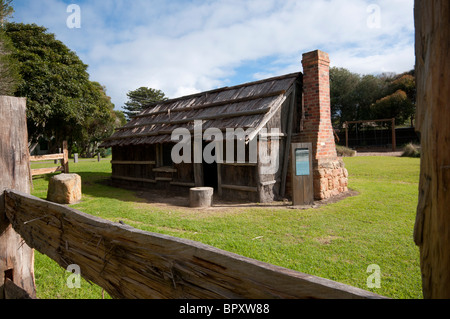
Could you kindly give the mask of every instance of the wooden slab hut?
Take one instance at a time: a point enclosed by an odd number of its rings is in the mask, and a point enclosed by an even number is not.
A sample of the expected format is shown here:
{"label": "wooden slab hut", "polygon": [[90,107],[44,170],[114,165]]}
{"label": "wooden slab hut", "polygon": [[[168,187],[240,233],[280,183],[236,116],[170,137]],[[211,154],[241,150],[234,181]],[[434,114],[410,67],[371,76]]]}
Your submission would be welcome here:
{"label": "wooden slab hut", "polygon": [[[242,200],[253,202],[267,202],[291,197],[290,172],[290,146],[292,142],[311,143],[313,151],[314,194],[315,199],[324,199],[347,191],[347,173],[341,160],[337,157],[330,115],[329,61],[328,54],[318,50],[303,54],[303,71],[231,87],[227,87],[169,100],[151,105],[103,142],[101,147],[112,148],[112,179],[114,185],[173,190],[177,192],[193,187],[206,186],[213,187],[216,194],[225,199]],[[191,134],[189,160],[178,163],[173,162],[172,150],[179,140],[172,140],[172,134],[177,128]],[[205,138],[210,129],[221,130],[225,142],[217,144],[217,136]],[[245,159],[237,157],[238,149],[245,144]],[[211,163],[202,156],[203,150],[217,159]],[[248,133],[243,140],[228,131],[238,133],[240,129]],[[229,158],[226,146],[233,150],[233,158]]]}

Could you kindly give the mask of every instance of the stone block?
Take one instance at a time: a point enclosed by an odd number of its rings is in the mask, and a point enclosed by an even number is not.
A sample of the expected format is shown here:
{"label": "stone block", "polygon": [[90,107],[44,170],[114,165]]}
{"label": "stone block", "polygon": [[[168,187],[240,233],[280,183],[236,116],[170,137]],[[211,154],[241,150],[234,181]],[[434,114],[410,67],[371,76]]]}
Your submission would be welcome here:
{"label": "stone block", "polygon": [[333,170],[332,173],[333,178],[337,178],[341,173],[341,169],[340,169],[337,168]]}
{"label": "stone block", "polygon": [[77,174],[60,174],[54,176],[50,179],[48,189],[47,196],[47,200],[53,202],[61,204],[73,204],[80,201],[82,196],[81,185],[81,177]]}
{"label": "stone block", "polygon": [[343,170],[343,174],[345,178],[348,178],[348,170],[344,168]]}

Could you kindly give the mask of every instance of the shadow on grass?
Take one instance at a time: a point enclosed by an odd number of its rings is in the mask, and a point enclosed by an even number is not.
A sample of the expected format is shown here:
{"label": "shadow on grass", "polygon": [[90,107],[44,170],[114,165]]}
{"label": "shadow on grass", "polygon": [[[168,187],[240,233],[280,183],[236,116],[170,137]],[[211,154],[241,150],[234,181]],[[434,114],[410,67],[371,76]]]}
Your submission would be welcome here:
{"label": "shadow on grass", "polygon": [[[82,183],[82,194],[97,198],[109,198],[124,201],[136,201],[137,197],[133,191],[119,188],[112,186],[110,173],[94,172],[72,172],[79,175],[80,175]],[[39,193],[41,198],[46,196],[48,188],[48,184],[51,178],[60,173],[42,175],[33,177],[33,193]]]}
{"label": "shadow on grass", "polygon": [[[112,199],[126,202],[152,204],[159,206],[175,207],[182,208],[191,208],[189,205],[189,188],[177,187],[173,189],[157,189],[152,185],[145,186],[143,183],[125,182],[121,182],[120,185],[114,185],[111,177],[111,173],[99,172],[75,172],[81,176],[82,184],[82,194],[95,198]],[[224,200],[220,198],[215,194],[213,198],[213,208],[217,209],[238,208],[270,208],[301,209],[318,208],[324,205],[335,203],[349,197],[358,195],[356,191],[350,190],[349,191],[329,199],[320,201],[315,201],[312,205],[300,206],[292,206],[292,202],[287,200],[267,203],[260,203],[241,201]],[[33,180],[37,182],[41,179],[46,182],[46,188],[51,177],[59,173],[51,174],[33,177]],[[40,183],[41,189],[43,183]]]}

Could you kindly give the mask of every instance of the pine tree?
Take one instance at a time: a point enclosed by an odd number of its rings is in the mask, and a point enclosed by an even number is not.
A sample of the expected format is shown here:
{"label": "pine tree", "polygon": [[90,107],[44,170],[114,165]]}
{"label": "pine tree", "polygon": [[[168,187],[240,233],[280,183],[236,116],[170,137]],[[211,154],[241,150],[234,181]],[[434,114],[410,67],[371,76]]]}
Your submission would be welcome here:
{"label": "pine tree", "polygon": [[123,108],[128,120],[137,115],[141,112],[149,107],[154,103],[167,100],[167,98],[161,90],[157,90],[152,88],[141,87],[133,91],[128,92],[127,96],[129,100],[125,104]]}

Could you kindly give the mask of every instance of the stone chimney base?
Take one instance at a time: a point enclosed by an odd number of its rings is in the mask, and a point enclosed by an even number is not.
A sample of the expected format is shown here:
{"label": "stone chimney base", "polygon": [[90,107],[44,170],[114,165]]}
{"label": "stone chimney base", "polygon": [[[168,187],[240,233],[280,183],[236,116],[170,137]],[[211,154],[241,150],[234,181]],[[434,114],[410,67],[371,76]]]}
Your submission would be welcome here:
{"label": "stone chimney base", "polygon": [[314,191],[315,199],[320,200],[326,199],[348,191],[348,172],[346,168],[342,159],[337,159],[332,161],[319,161],[315,166],[313,170],[314,178]]}
{"label": "stone chimney base", "polygon": [[331,120],[330,95],[330,87],[329,74],[330,62],[328,54],[319,50],[303,54],[303,58],[302,62],[303,68],[303,125],[300,132],[292,137],[292,141],[302,143],[312,143],[313,155],[314,198],[317,200],[323,200],[337,195],[348,190],[348,173],[344,166],[343,161],[337,155],[336,148]]}

